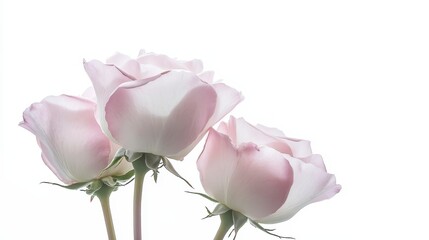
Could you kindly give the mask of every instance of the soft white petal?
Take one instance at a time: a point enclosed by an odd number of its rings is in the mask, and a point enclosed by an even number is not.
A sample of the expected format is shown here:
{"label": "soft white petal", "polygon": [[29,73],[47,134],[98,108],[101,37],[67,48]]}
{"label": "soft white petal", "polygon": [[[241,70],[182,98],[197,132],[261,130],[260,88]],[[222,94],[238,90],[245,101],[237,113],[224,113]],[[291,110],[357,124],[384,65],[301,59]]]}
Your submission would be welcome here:
{"label": "soft white petal", "polygon": [[259,218],[275,212],[284,202],[292,184],[293,178],[293,173],[288,161],[286,161],[282,154],[270,148],[264,147],[260,148],[253,144],[244,144],[237,149],[233,145],[228,137],[211,129],[205,147],[199,158],[197,163],[202,184],[207,193],[211,196],[232,209],[240,212],[250,218]]}
{"label": "soft white petal", "polygon": [[39,145],[42,151],[42,157],[47,166],[55,173],[60,180],[67,184],[78,182],[85,182],[96,178],[103,169],[108,165],[111,151],[110,141],[102,132],[94,117],[95,103],[84,98],[64,95],[55,97],[47,97],[39,103],[34,104],[24,112],[24,120],[20,125],[35,134]]}
{"label": "soft white petal", "polygon": [[296,158],[286,155],[284,156],[289,160],[294,172],[294,182],[290,191],[287,199],[283,206],[275,213],[265,218],[257,219],[258,222],[265,223],[276,223],[288,220],[296,214],[301,209],[307,205],[312,203],[330,198],[340,191],[341,187],[340,185],[336,184],[336,180],[334,175],[328,173],[323,169],[310,163],[306,163]]}
{"label": "soft white petal", "polygon": [[227,114],[238,104],[243,100],[242,94],[236,90],[224,84],[221,83],[217,84],[211,85],[216,92],[217,97],[216,100],[216,107],[214,112],[210,119],[207,121],[206,125],[197,138],[190,144],[185,148],[179,152],[173,155],[172,158],[177,159],[181,159],[189,153],[198,143],[203,137],[206,134],[207,130],[223,118]]}
{"label": "soft white petal", "polygon": [[215,111],[216,93],[211,86],[203,82],[195,75],[189,72],[181,71],[171,71],[149,82],[139,81],[130,82],[123,84],[113,93],[106,106],[106,118],[111,135],[126,149],[137,152],[146,152],[171,157],[195,141],[204,130],[207,123]]}

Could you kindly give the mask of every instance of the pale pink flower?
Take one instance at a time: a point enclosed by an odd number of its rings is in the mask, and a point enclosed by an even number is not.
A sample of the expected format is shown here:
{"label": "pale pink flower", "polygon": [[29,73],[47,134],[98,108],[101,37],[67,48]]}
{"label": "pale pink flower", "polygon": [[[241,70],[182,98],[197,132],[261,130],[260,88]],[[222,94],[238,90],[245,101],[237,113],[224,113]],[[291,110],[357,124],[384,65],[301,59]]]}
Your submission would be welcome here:
{"label": "pale pink flower", "polygon": [[241,213],[256,222],[265,223],[275,223],[287,220],[308,204],[330,198],[340,191],[341,186],[336,183],[335,176],[327,172],[321,156],[316,154],[312,154],[309,141],[288,138],[279,130],[262,126],[252,126],[243,119],[231,117],[228,123],[222,122],[217,131],[210,130],[206,145],[197,162],[202,184],[207,194],[231,209]]}
{"label": "pale pink flower", "polygon": [[202,64],[200,60],[184,61],[176,60],[163,55],[150,54],[142,52],[136,60],[122,54],[117,54],[109,59],[106,64],[94,60],[83,64],[93,84],[97,98],[98,112],[98,120],[105,134],[129,151],[149,153],[181,160],[188,154],[204,135],[208,129],[233,109],[242,99],[241,94],[234,89],[222,83],[211,83],[212,76],[211,72],[202,72]]}
{"label": "pale pink flower", "polygon": [[117,167],[111,168],[107,171],[103,171],[110,163],[119,147],[119,146],[112,142],[103,133],[95,118],[94,113],[96,109],[96,103],[86,98],[64,95],[47,97],[38,103],[34,103],[23,112],[23,120],[20,125],[31,132],[36,136],[36,140],[42,151],[42,158],[44,162],[59,179],[66,184],[81,183],[109,176],[119,176],[123,175],[132,169],[132,166],[125,161]]}

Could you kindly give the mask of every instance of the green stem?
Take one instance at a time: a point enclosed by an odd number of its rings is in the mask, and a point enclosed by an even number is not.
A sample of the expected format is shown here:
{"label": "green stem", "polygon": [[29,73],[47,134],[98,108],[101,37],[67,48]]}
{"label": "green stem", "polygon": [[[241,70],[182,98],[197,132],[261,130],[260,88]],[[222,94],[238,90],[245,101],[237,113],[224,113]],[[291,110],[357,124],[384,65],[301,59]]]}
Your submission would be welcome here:
{"label": "green stem", "polygon": [[103,184],[103,185],[95,194],[99,199],[101,204],[105,222],[107,232],[109,240],[116,240],[116,238],[115,231],[110,208],[110,200],[109,202],[110,195],[113,190],[113,188]]}
{"label": "green stem", "polygon": [[134,201],[133,209],[134,215],[133,219],[134,229],[134,240],[140,240],[142,239],[142,235],[141,226],[142,225],[141,218],[141,210],[142,194],[143,188],[144,178],[149,169],[146,164],[145,159],[145,157],[143,157],[133,162],[132,162],[135,172],[135,176],[134,183],[135,181],[134,190],[134,197],[133,201]]}
{"label": "green stem", "polygon": [[220,215],[221,221],[219,228],[214,238],[214,240],[223,240],[228,231],[233,225],[233,221],[231,211],[229,211]]}

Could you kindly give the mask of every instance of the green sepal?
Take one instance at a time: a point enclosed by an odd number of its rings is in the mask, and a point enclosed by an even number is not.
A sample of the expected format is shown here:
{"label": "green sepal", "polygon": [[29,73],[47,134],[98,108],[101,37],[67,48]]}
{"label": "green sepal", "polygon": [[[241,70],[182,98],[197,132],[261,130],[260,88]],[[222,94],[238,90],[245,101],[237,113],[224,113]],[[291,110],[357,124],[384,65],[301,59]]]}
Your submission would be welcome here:
{"label": "green sepal", "polygon": [[205,217],[202,219],[204,219],[215,216],[223,214],[231,210],[231,209],[224,205],[219,203],[218,206],[217,204],[213,211],[209,211],[207,207],[206,210],[207,210],[209,214]]}
{"label": "green sepal", "polygon": [[189,185],[192,189],[193,187],[186,179],[181,176],[180,175],[174,168],[170,161],[166,158],[165,157],[161,157],[162,159],[163,164],[166,169],[171,173],[177,177],[181,179],[187,183],[187,185]]}
{"label": "green sepal", "polygon": [[240,228],[247,222],[248,218],[244,215],[239,212],[235,211],[232,211],[232,215],[234,230],[235,234],[233,239],[235,240],[235,239]]}
{"label": "green sepal", "polygon": [[75,184],[67,185],[63,185],[56,183],[49,182],[43,181],[45,182],[41,182],[41,184],[48,184],[57,186],[71,190],[76,190],[86,186],[90,184],[92,182],[73,183]]}
{"label": "green sepal", "polygon": [[186,191],[184,192],[188,193],[198,195],[203,197],[213,202],[218,203],[218,201],[205,194],[196,192]]}
{"label": "green sepal", "polygon": [[138,152],[134,152],[127,150],[126,150],[124,155],[127,161],[132,163],[133,162],[143,157],[144,155],[144,153]]}
{"label": "green sepal", "polygon": [[[62,185],[57,183],[47,182],[41,182],[41,183],[53,185],[72,190],[76,190],[81,189],[79,190],[86,192],[90,197],[91,202],[95,195],[96,196],[98,191],[104,186],[109,188],[113,191],[116,191],[119,186],[125,186],[134,179],[130,179],[134,176],[134,170],[130,170],[130,171],[123,175],[119,176],[107,176],[101,179],[95,179],[88,182],[75,183],[70,185]],[[127,182],[124,185],[123,182]],[[121,158],[116,158],[119,159]]]}
{"label": "green sepal", "polygon": [[145,163],[148,168],[152,170],[156,170],[160,168],[161,157],[160,156],[148,153],[146,153],[145,156]]}
{"label": "green sepal", "polygon": [[[211,211],[207,208],[209,207],[205,207],[206,210],[209,215],[211,214]],[[203,218],[204,219],[207,217]]]}
{"label": "green sepal", "polygon": [[159,171],[157,170],[153,170],[153,174],[152,175],[154,179],[154,182],[157,183],[158,175],[159,175]]}
{"label": "green sepal", "polygon": [[116,180],[112,177],[106,177],[100,180],[95,180],[89,185],[88,185],[86,190],[81,190],[84,191],[89,195],[90,195],[90,202],[91,200],[91,203],[95,196],[99,197],[107,192],[108,192],[110,196],[110,193],[117,190],[118,188],[118,184]]}
{"label": "green sepal", "polygon": [[[132,178],[134,175],[134,170],[130,170],[130,171],[123,175],[119,176],[111,176],[103,177],[101,180],[107,185],[111,187],[119,186],[123,186],[127,184],[123,184],[123,182],[125,182]],[[127,152],[128,151],[123,148],[121,148],[116,152],[115,156],[108,166],[104,169],[103,169],[99,175],[99,177],[103,175],[105,172],[111,168],[115,168],[116,167],[120,164],[124,157],[127,159]]]}
{"label": "green sepal", "polygon": [[115,187],[117,183],[117,182],[112,176],[108,176],[106,177],[105,177],[101,179],[103,183],[110,187]]}
{"label": "green sepal", "polygon": [[[119,176],[108,176],[101,179],[102,182],[106,185],[113,188],[116,188],[120,186],[124,186],[126,185],[134,179],[130,180],[134,175],[134,170],[130,170],[130,171],[123,175]],[[128,181],[129,180],[131,181]]]}
{"label": "green sepal", "polygon": [[272,231],[276,230],[274,229],[266,229],[263,227],[258,223],[252,220],[250,220],[248,221],[252,224],[251,225],[264,232],[270,235],[277,237],[281,239],[296,239],[292,237],[285,237],[272,233]]}
{"label": "green sepal", "polygon": [[153,171],[153,177],[156,184],[157,181],[159,172],[158,169],[162,167],[162,165],[160,166],[161,161],[161,157],[160,156],[148,153],[147,153],[143,156],[145,156],[145,163],[148,168]]}
{"label": "green sepal", "polygon": [[113,176],[113,178],[120,182],[125,182],[129,180],[133,177],[135,173],[134,169],[132,170],[131,170],[125,174],[120,176]]}
{"label": "green sepal", "polygon": [[104,182],[99,180],[95,180],[93,181],[88,185],[86,190],[84,190],[88,195],[92,195],[102,187],[104,183],[102,183]]}

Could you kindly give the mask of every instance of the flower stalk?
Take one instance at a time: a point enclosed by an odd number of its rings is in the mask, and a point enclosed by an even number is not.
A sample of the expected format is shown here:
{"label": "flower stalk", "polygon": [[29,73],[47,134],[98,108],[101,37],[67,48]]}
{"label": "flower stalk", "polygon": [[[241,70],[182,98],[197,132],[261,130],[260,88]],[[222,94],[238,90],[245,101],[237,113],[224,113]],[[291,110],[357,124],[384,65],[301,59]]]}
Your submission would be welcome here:
{"label": "flower stalk", "polygon": [[144,156],[140,158],[139,159],[132,162],[135,172],[135,177],[134,179],[135,183],[134,187],[133,210],[133,219],[134,239],[137,240],[141,240],[142,238],[142,232],[141,227],[142,223],[141,218],[141,210],[142,194],[143,188],[144,178],[146,174],[150,169],[148,168],[146,164],[145,158]]}
{"label": "flower stalk", "polygon": [[214,238],[214,240],[223,240],[226,235],[228,231],[233,225],[233,220],[232,216],[231,211],[229,211],[219,215],[221,219],[221,223],[220,224],[217,232]]}
{"label": "flower stalk", "polygon": [[113,187],[110,187],[104,184],[103,185],[97,192],[96,190],[95,196],[97,196],[100,201],[102,208],[103,213],[107,232],[109,240],[116,240],[116,236],[110,208],[110,195],[114,189]]}

